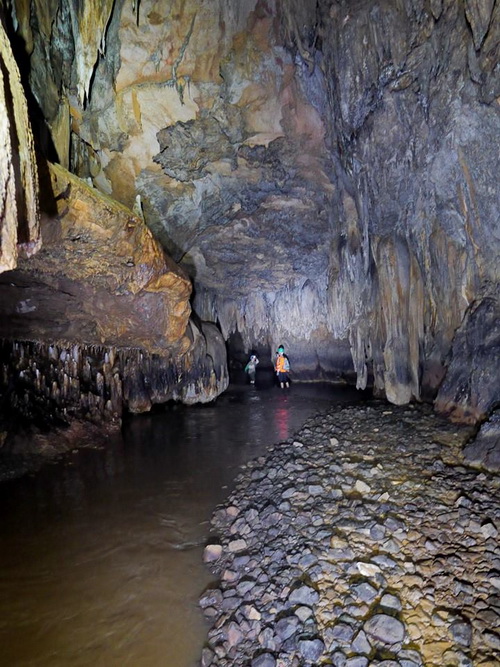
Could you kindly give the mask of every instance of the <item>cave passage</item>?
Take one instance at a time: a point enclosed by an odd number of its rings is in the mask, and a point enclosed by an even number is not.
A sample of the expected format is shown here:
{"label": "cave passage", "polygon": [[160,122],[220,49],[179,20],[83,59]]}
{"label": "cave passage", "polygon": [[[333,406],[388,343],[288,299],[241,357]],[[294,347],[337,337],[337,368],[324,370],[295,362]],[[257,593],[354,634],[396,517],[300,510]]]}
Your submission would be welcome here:
{"label": "cave passage", "polygon": [[46,467],[38,475],[2,484],[0,491],[0,620],[0,665],[63,667],[70,665],[164,665],[186,667],[199,659],[207,630],[197,599],[212,579],[201,558],[209,533],[209,520],[215,506],[224,500],[241,464],[264,453],[267,446],[291,437],[308,416],[336,401],[359,400],[360,392],[323,385],[297,385],[287,394],[274,387],[259,389],[235,385],[214,404],[192,407],[170,405],[160,412],[131,418],[125,424],[121,435],[102,450],[76,450],[66,462]]}

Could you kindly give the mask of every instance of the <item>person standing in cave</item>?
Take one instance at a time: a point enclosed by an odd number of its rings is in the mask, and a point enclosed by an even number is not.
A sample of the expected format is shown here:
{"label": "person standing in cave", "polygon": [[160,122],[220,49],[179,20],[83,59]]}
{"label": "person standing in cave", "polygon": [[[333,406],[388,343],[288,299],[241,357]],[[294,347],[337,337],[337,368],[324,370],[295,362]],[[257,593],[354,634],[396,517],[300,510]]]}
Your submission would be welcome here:
{"label": "person standing in cave", "polygon": [[249,375],[250,384],[255,384],[256,374],[256,368],[259,363],[259,360],[255,354],[252,354],[245,368],[245,372]]}
{"label": "person standing in cave", "polygon": [[289,381],[290,364],[288,356],[285,353],[283,345],[280,345],[277,350],[277,355],[275,363],[275,369],[280,385],[282,389],[289,388],[290,379]]}

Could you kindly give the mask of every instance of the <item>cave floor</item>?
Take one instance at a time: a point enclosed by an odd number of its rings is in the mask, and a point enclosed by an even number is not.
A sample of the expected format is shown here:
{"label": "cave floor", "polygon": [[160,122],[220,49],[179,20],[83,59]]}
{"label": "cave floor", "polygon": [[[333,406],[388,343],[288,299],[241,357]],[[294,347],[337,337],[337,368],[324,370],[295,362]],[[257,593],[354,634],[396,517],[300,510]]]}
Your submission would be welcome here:
{"label": "cave floor", "polygon": [[500,527],[499,478],[464,465],[461,450],[471,431],[442,420],[426,406],[396,407],[375,403],[364,406],[337,407],[309,419],[295,437],[273,446],[268,455],[247,463],[226,503],[218,507],[212,520],[213,542],[205,548],[204,559],[220,580],[199,601],[211,626],[201,665],[250,665],[260,667],[333,664],[339,666],[487,666],[500,665],[500,551],[497,531]]}

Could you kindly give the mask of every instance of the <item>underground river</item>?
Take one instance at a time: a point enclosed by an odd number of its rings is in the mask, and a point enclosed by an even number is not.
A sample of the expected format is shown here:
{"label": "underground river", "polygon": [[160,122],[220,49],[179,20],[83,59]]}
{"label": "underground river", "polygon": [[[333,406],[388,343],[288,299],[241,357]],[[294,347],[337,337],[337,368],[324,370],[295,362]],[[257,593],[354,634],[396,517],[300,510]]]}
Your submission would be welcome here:
{"label": "underground river", "polygon": [[359,391],[317,384],[294,385],[288,393],[272,387],[233,386],[212,405],[188,407],[173,404],[157,412],[127,419],[121,433],[104,449],[76,451],[63,462],[45,467],[40,473],[2,484],[0,493],[0,665],[11,667],[56,667],[79,666],[190,667],[197,664],[208,628],[198,606],[199,596],[212,580],[201,558],[209,532],[209,521],[216,505],[225,499],[241,464],[264,453],[268,445],[290,438],[309,416],[335,402],[359,400]]}

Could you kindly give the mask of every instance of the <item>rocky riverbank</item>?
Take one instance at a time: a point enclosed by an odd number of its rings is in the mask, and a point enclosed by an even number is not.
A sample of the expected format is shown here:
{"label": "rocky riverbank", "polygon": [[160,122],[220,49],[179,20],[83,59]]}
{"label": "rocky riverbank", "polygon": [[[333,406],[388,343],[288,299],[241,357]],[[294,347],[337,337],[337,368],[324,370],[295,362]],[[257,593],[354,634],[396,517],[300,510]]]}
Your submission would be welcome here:
{"label": "rocky riverbank", "polygon": [[409,667],[426,666],[492,667],[500,664],[500,556],[498,533],[500,526],[499,478],[463,464],[462,448],[471,433],[434,415],[428,407],[398,408],[383,403],[366,406],[338,407],[309,419],[294,438],[271,447],[268,455],[246,464],[226,505],[219,507],[213,517],[214,538],[203,555],[219,582],[202,596],[200,604],[211,624],[201,666],[295,667],[309,665]]}

